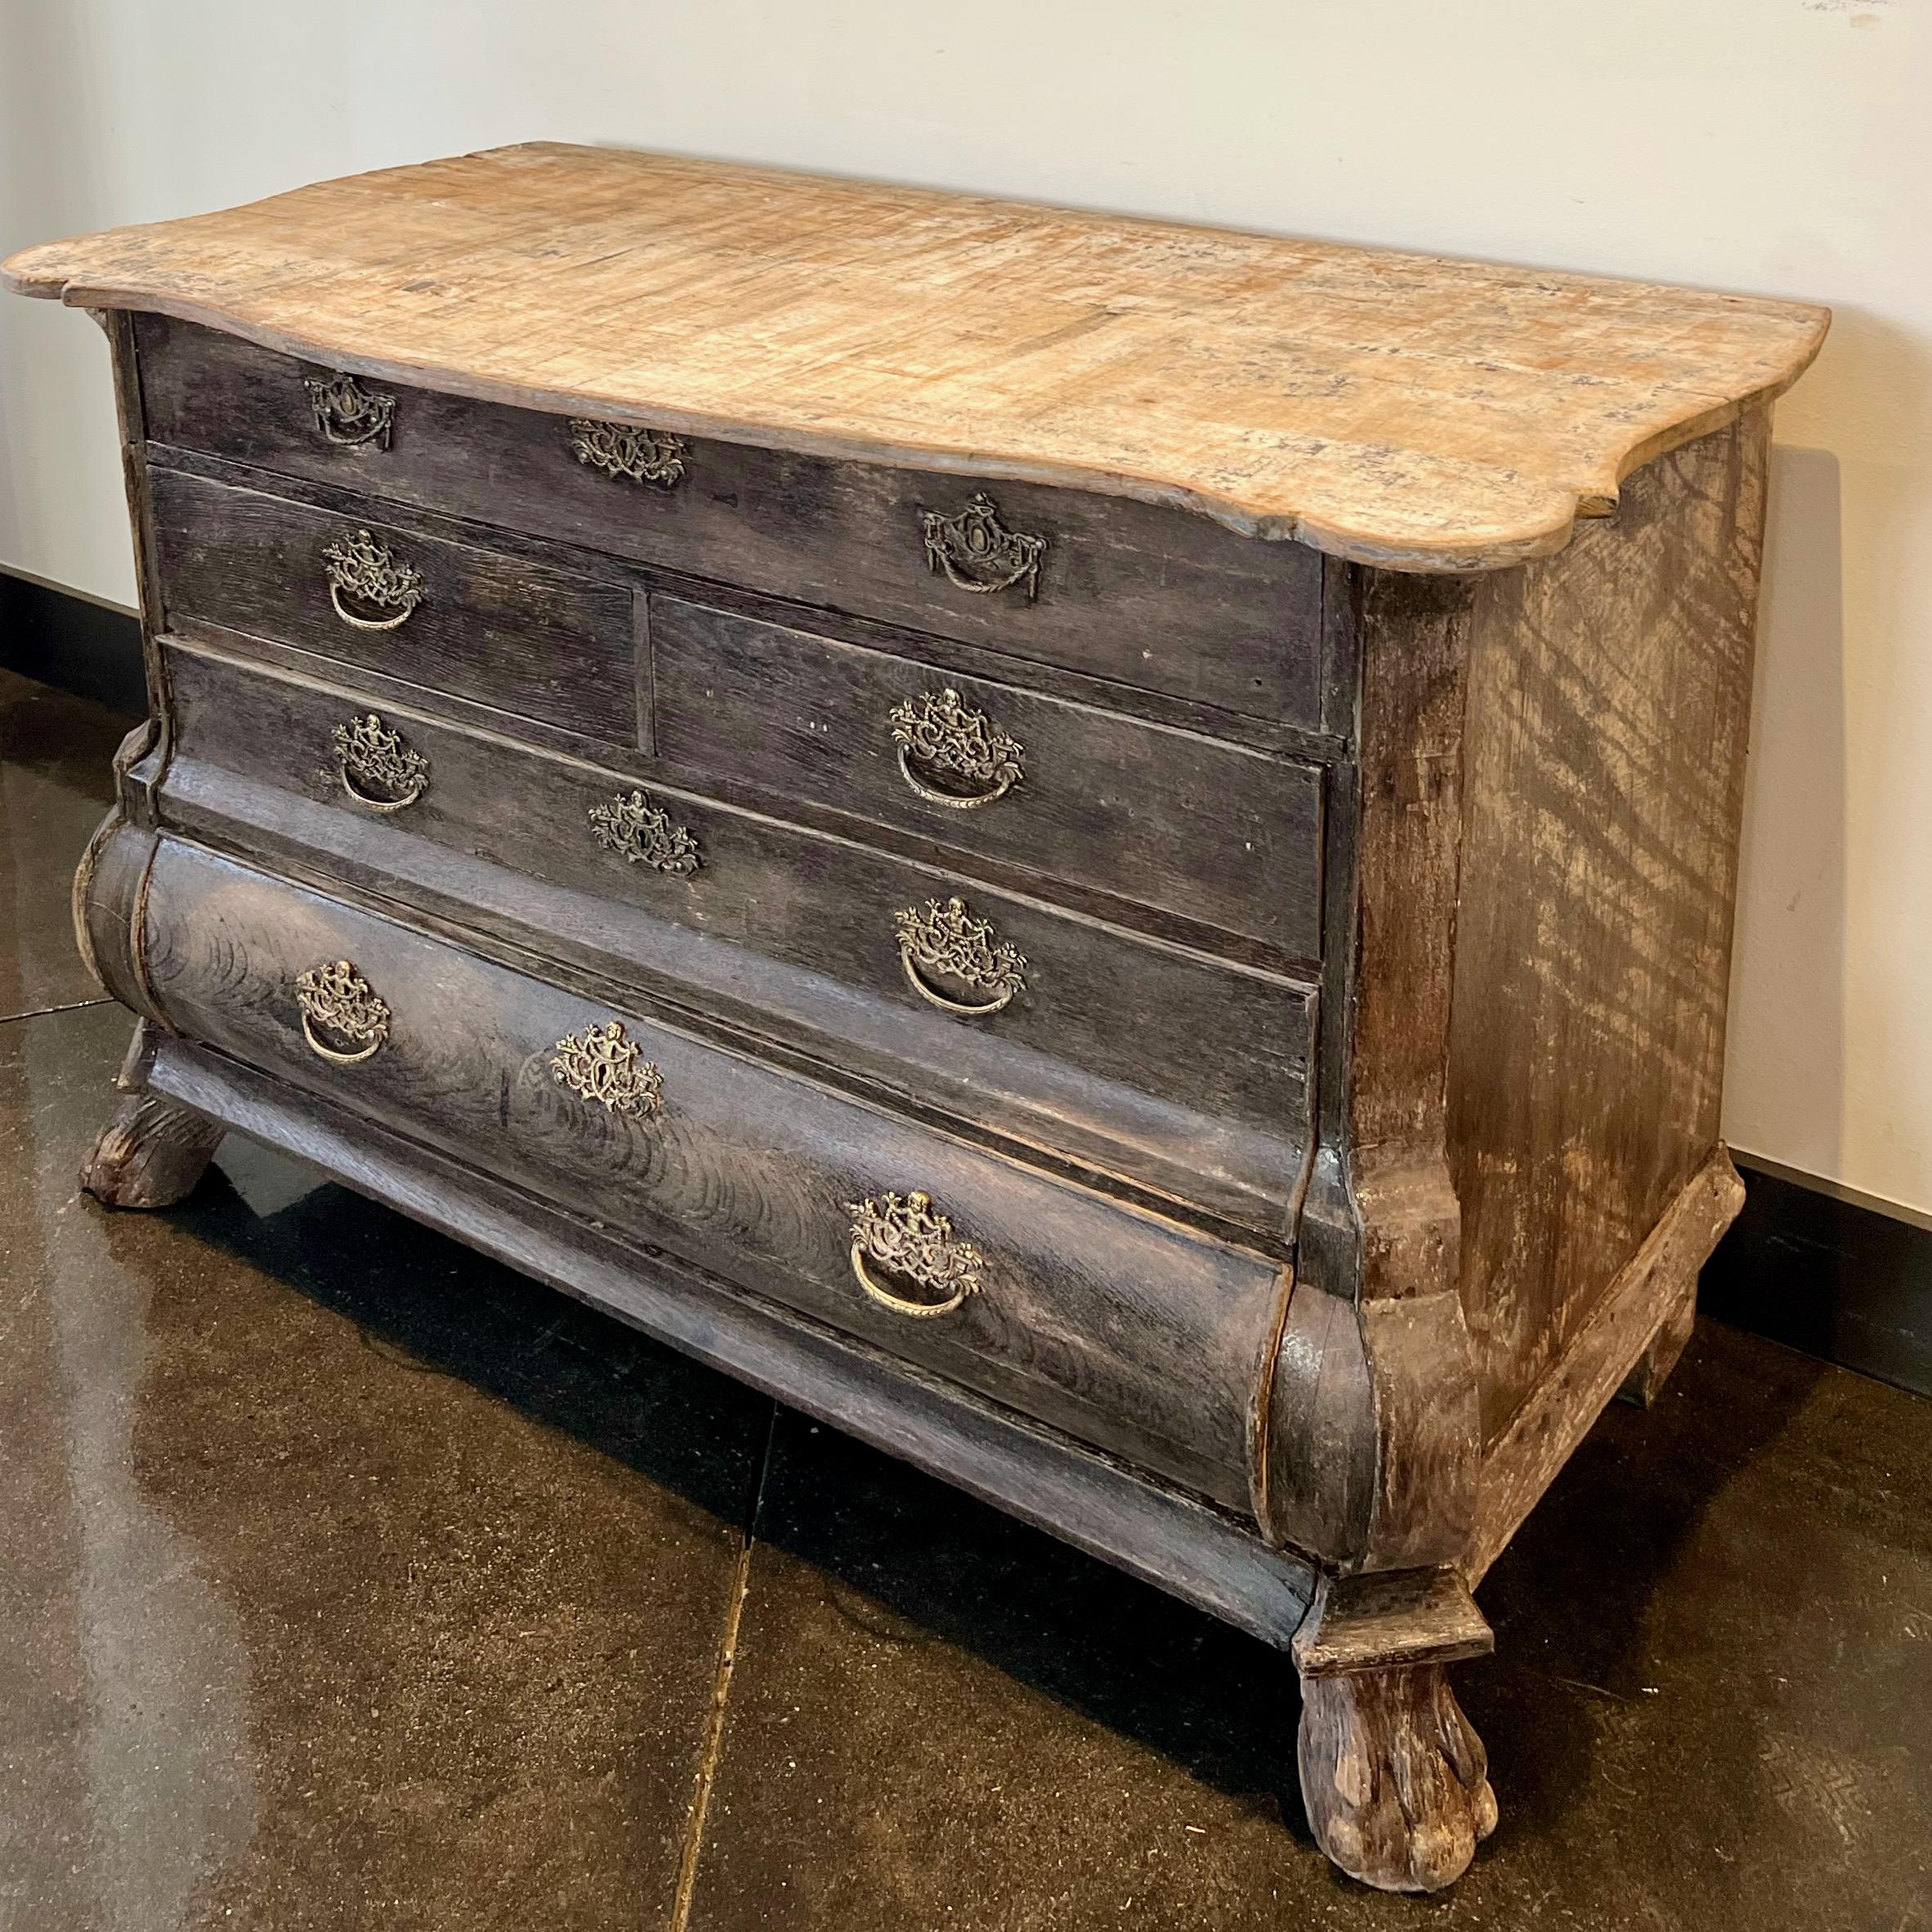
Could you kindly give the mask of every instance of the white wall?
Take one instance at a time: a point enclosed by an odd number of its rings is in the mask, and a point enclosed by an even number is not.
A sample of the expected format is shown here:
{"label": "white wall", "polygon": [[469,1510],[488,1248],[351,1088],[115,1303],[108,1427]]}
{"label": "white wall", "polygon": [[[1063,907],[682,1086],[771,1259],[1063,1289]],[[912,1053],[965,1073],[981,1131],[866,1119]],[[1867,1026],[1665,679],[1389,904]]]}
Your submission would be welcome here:
{"label": "white wall", "polygon": [[[1254,227],[1822,299],[1839,318],[1820,364],[1784,404],[1758,698],[1726,1120],[1735,1145],[1923,1210],[1932,1210],[1932,36],[1925,0],[0,0],[0,252],[67,231],[199,211],[342,172],[536,136],[652,145]],[[103,342],[86,320],[45,304],[0,302],[0,562],[114,599],[132,601]]]}

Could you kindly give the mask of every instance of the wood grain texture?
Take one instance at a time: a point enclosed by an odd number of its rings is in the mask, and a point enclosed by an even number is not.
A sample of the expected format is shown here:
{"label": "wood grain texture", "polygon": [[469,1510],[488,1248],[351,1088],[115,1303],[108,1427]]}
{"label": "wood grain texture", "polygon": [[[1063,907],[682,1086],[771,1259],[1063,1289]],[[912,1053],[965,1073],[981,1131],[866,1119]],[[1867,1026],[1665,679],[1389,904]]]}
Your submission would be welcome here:
{"label": "wood grain texture", "polygon": [[1319,1135],[1298,1234],[1296,1294],[1281,1338],[1280,1364],[1308,1382],[1310,1360],[1322,1362],[1313,1401],[1288,1405],[1277,1415],[1268,1470],[1271,1532],[1342,1568],[1407,1568],[1454,1562],[1465,1547],[1474,1511],[1478,1445],[1475,1375],[1457,1290],[1460,1210],[1445,1156],[1447,1074],[1462,832],[1462,746],[1470,599],[1465,583],[1354,570],[1344,588],[1359,677],[1356,762],[1335,771],[1338,879],[1330,899],[1329,1038],[1321,1077]]}
{"label": "wood grain texture", "polygon": [[1697,1300],[1697,1282],[1694,1275],[1682,1285],[1676,1304],[1666,1316],[1617,1390],[1617,1399],[1639,1408],[1653,1407],[1694,1332]]}
{"label": "wood grain texture", "polygon": [[1318,1844],[1342,1871],[1380,1890],[1437,1891],[1458,1878],[1497,1822],[1497,1803],[1487,1778],[1487,1753],[1447,1685],[1446,1666],[1491,1650],[1494,1638],[1459,1575],[1439,1568],[1319,1581],[1313,1603],[1291,1647],[1303,1691],[1297,1754],[1305,1810]]}
{"label": "wood grain texture", "polygon": [[[1660,1283],[1636,1259],[1689,1214],[1717,1140],[1729,956],[1769,427],[1761,411],[1670,454],[1633,479],[1615,517],[1585,528],[1563,555],[1457,587],[1356,570],[1346,589],[1359,660],[1358,772],[1336,767],[1330,847],[1328,1029],[1318,1083],[1318,1128],[1279,1364],[1309,1392],[1277,1416],[1268,1491],[1272,1532],[1342,1568],[1469,1561],[1478,1576],[1634,1364],[1652,1387],[1681,1339],[1696,1262]],[[1650,1286],[1605,1330],[1596,1317],[1641,1276]]]}
{"label": "wood grain texture", "polygon": [[1749,713],[1769,425],[1761,413],[1662,458],[1631,480],[1616,519],[1585,528],[1563,556],[1480,582],[1473,614],[1465,763],[1467,805],[1449,1066],[1449,1156],[1463,1213],[1462,1289],[1479,1366],[1486,1440],[1496,1438],[1717,1143],[1737,856]]}
{"label": "wood grain texture", "polygon": [[1383,1572],[1322,1581],[1308,1617],[1297,1634],[1292,1648],[1296,1668],[1304,1679],[1378,1668],[1394,1663],[1449,1663],[1491,1652],[1494,1635],[1473,1601],[1468,1587],[1455,1570],[1447,1568]]}
{"label": "wood grain texture", "polygon": [[[223,1125],[241,1125],[438,1225],[1291,1648],[1305,1688],[1299,1757],[1310,1825],[1339,1867],[1389,1890],[1447,1885],[1496,1822],[1484,1754],[1444,1675],[1491,1641],[1469,1593],[1616,1390],[1653,1394],[1688,1330],[1697,1269],[1739,1198],[1716,1125],[1769,402],[1816,352],[1827,317],[1807,306],[1102,217],[654,156],[538,145],[324,184],[243,210],[30,250],[8,266],[16,287],[130,311],[110,316],[156,709],[75,888],[90,957],[110,992],[150,1018],[91,1174],[105,1198],[164,1198],[188,1183]],[[892,915],[955,892],[1026,957],[998,1013],[941,1014],[906,982]],[[853,1267],[853,1201],[929,1192],[979,1278],[942,1308],[895,1305]],[[996,799],[933,796],[901,771],[892,711],[950,686],[1006,734]],[[331,611],[321,548],[364,526],[423,574],[426,599],[399,629],[359,631]],[[921,525],[985,488],[1035,547],[1023,591],[947,570]],[[373,1049],[352,1064],[304,1033],[296,977],[340,959],[387,1003]],[[429,761],[387,800],[345,797],[329,738],[350,713],[375,709]],[[695,867],[633,866],[590,837],[591,812],[637,786],[696,841]],[[570,417],[676,433],[684,472],[648,490],[576,460]],[[566,1038],[614,1022],[651,1076],[629,1113],[564,1079]],[[336,369],[388,391],[388,432],[350,449],[327,441],[302,378]]]}
{"label": "wood grain texture", "polygon": [[125,1095],[83,1163],[78,1180],[83,1189],[107,1207],[149,1210],[172,1205],[186,1197],[199,1182],[226,1130],[172,1102],[150,1093]]}
{"label": "wood grain texture", "polygon": [[1743,1203],[1743,1189],[1726,1149],[1719,1144],[1688,1182],[1572,1334],[1562,1355],[1546,1368],[1500,1438],[1489,1446],[1483,1460],[1476,1531],[1463,1569],[1472,1586],[1481,1579],[1598,1416],[1669,1323],[1681,1321],[1685,1303],[1693,1298],[1697,1272]]}
{"label": "wood grain texture", "polygon": [[[591,739],[633,744],[638,737],[633,594],[625,585],[593,582],[563,568],[391,529],[375,513],[346,517],[166,469],[150,471],[159,589],[170,621],[195,619],[289,642],[342,661],[379,669],[412,684],[457,690],[503,712],[544,720]],[[356,537],[363,530],[423,580],[423,598],[398,628],[373,632],[353,628],[333,609],[324,549]]]}
{"label": "wood grain texture", "polygon": [[[167,822],[206,841],[425,910],[555,963],[576,963],[658,999],[798,1045],[841,1080],[857,1076],[950,1112],[969,1134],[995,1129],[1285,1239],[1307,1143],[1313,991],[1058,912],[1049,906],[653,782],[646,795],[695,839],[699,864],[688,875],[667,874],[600,845],[589,814],[639,788],[633,776],[454,726],[386,701],[378,714],[427,764],[427,789],[403,811],[375,813],[347,796],[331,732],[370,709],[363,695],[172,641],[164,650],[176,719],[175,753],[159,797]],[[938,1012],[910,986],[895,941],[895,912],[956,894],[1026,957],[1024,988],[1004,1013],[970,1020]]]}
{"label": "wood grain texture", "polygon": [[153,315],[136,317],[146,435],[170,452],[194,451],[543,536],[636,562],[865,615],[1251,717],[1313,726],[1317,716],[1321,558],[1302,545],[1254,543],[1201,516],[1123,499],[1006,481],[995,494],[1003,522],[1048,539],[1036,591],[974,594],[932,569],[923,544],[923,513],[955,514],[974,486],[958,476],[822,458],[751,445],[688,438],[677,485],[664,490],[606,475],[575,458],[568,418],[386,382],[394,411],[387,441],[332,445],[317,432],[302,378],[320,369],[230,337]]}
{"label": "wood grain texture", "polygon": [[[812,632],[940,668],[1024,686],[1063,701],[1089,705],[1273,754],[1319,760],[1334,754],[1342,729],[1330,721],[1336,707],[1326,698],[1320,728],[1237,711],[1140,684],[1128,683],[967,640],[825,606],[806,606],[764,591],[718,582],[530,534],[515,526],[452,516],[396,499],[236,463],[224,457],[154,442],[146,449],[152,467],[280,498],[333,515],[367,521],[373,508],[380,521],[404,534],[452,543],[577,573],[589,580],[632,588],[655,588],[667,595]],[[1324,691],[1337,672],[1323,646]],[[552,743],[560,740],[554,727],[539,727]],[[1299,548],[1248,543],[1250,550]],[[1350,691],[1339,708],[1345,713],[1353,698]],[[1144,659],[1144,644],[1132,654]]]}
{"label": "wood grain texture", "polygon": [[[83,957],[109,994],[144,1020],[160,1020],[146,982],[145,959],[145,898],[157,839],[151,829],[135,824],[119,803],[107,816],[83,853],[72,888],[72,913]],[[119,774],[123,792],[130,787],[129,774]]]}
{"label": "wood grain texture", "polygon": [[[171,839],[162,840],[145,902],[149,983],[172,1027],[458,1157],[479,1162],[499,1182],[718,1272],[1237,1509],[1249,1506],[1248,1401],[1278,1302],[1279,1264],[1188,1232],[619,1008],[604,1006]],[[852,1201],[924,1190],[986,1258],[981,1290],[946,1318],[909,1320],[867,1299],[850,1267]],[[305,1041],[293,987],[298,973],[335,959],[349,959],[391,1008],[388,1037],[371,1058],[342,1067],[315,1057]],[[615,1017],[663,1080],[662,1111],[633,1118],[584,1100],[557,1080],[549,1065],[560,1040]]]}
{"label": "wood grain texture", "polygon": [[1450,1691],[1442,1666],[1429,1663],[1305,1679],[1298,1744],[1301,1787],[1309,1826],[1322,1850],[1339,1869],[1379,1890],[1433,1893],[1453,1883],[1469,1865],[1478,1844],[1494,1831],[1499,1814],[1483,1744]]}
{"label": "wood grain texture", "polygon": [[272,349],[486,400],[837,456],[1067,485],[1199,508],[1241,530],[1408,569],[1493,568],[1560,548],[1577,513],[1600,512],[1636,465],[1779,394],[1815,355],[1828,316],[1810,306],[1201,229],[625,151],[535,144],[323,183],[235,210],[38,246],[5,265],[9,286],[81,305],[154,311],[226,329]]}
{"label": "wood grain texture", "polygon": [[[153,643],[163,624],[155,568],[146,458],[146,434],[133,316],[123,311],[95,314],[107,338],[114,372],[114,398],[124,496],[129,515],[141,630],[144,667],[150,717],[159,741],[154,748],[163,752],[167,724],[165,687]],[[129,794],[124,801],[130,811],[138,814],[141,801]],[[124,749],[116,769],[124,772],[133,762]]]}
{"label": "wood grain texture", "polygon": [[[1049,878],[1068,879],[1262,942],[1278,959],[1308,961],[1318,956],[1323,778],[1320,768],[1046,697],[1017,686],[943,673],[916,662],[678,599],[654,594],[651,604],[659,753],[690,768],[736,776],[956,849],[967,865],[983,852]],[[968,812],[931,803],[916,794],[901,771],[889,722],[896,705],[950,689],[1023,747],[1023,777],[1004,798]]]}

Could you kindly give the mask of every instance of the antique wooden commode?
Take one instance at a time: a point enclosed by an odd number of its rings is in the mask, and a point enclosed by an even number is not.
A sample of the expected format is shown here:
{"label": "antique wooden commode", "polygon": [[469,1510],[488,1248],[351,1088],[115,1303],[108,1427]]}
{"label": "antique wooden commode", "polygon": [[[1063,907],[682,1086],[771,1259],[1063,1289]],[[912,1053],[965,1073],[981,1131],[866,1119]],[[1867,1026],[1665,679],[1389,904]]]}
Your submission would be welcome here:
{"label": "antique wooden commode", "polygon": [[113,341],[154,711],[122,753],[119,803],[76,881],[80,940],[107,988],[141,1016],[119,1107],[84,1176],[104,1201],[159,1206],[191,1187],[226,1128],[255,1135],[1291,1649],[1304,1687],[1299,1765],[1310,1822],[1331,1858],[1376,1885],[1432,1889],[1454,1879],[1496,1816],[1482,1750],[1444,1676],[1491,1640],[1469,1593],[1610,1396],[1654,1391],[1688,1335],[1696,1270],[1740,1199],[1718,1127],[1728,964],[1771,403],[1816,353],[1825,312],[1790,304],[1098,217],[631,153],[534,145],[324,184],[244,208],[33,248],[7,265],[12,287],[99,311]]}

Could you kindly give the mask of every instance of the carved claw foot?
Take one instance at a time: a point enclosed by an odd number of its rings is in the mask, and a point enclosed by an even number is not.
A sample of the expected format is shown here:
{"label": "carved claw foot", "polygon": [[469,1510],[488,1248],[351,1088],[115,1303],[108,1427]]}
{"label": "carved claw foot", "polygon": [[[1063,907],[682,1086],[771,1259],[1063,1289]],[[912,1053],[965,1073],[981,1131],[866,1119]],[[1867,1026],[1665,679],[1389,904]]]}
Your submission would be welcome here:
{"label": "carved claw foot", "polygon": [[1496,1823],[1497,1806],[1487,1780],[1485,1749],[1450,1692],[1444,1672],[1451,1661],[1487,1653],[1494,1639],[1458,1572],[1443,1568],[1323,1579],[1292,1648],[1304,1693],[1298,1751],[1301,1787],[1310,1827],[1330,1861],[1354,1878],[1384,1890],[1436,1891],[1456,1880]]}
{"label": "carved claw foot", "polygon": [[101,1133],[82,1166],[79,1183],[87,1192],[110,1208],[160,1209],[177,1203],[197,1185],[224,1135],[222,1127],[159,1096],[139,1092],[123,1094],[113,1119]]}
{"label": "carved claw foot", "polygon": [[1366,1884],[1389,1891],[1434,1891],[1451,1884],[1469,1867],[1477,1845],[1494,1830],[1498,1816],[1483,1746],[1451,1694],[1441,1665],[1423,1664],[1311,1679],[1304,1683],[1299,1753],[1301,1787],[1310,1825],[1324,1852],[1339,1868]]}

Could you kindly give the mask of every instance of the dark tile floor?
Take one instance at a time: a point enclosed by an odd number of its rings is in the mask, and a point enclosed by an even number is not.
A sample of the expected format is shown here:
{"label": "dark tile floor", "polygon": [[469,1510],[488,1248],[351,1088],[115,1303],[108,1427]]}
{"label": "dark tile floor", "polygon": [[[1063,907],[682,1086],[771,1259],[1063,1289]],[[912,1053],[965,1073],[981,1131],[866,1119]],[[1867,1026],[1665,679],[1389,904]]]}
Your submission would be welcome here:
{"label": "dark tile floor", "polygon": [[1657,1411],[1609,1413],[1483,1590],[1499,1654],[1460,1674],[1466,1706],[1490,1743],[1504,1822],[1460,1887],[1428,1902],[1373,1895],[1333,1875],[1308,1843],[1292,1787],[1293,1676],[1256,1644],[237,1140],[194,1200],[165,1216],[109,1215],[74,1193],[74,1167],[104,1112],[127,1022],[95,996],[69,950],[65,878],[101,807],[119,720],[16,681],[1,681],[0,1272],[0,1927],[9,1932],[327,1928],[1050,1932],[1097,1928],[1619,1927],[1897,1932],[1932,1922],[1932,1404],[1707,1322]]}

